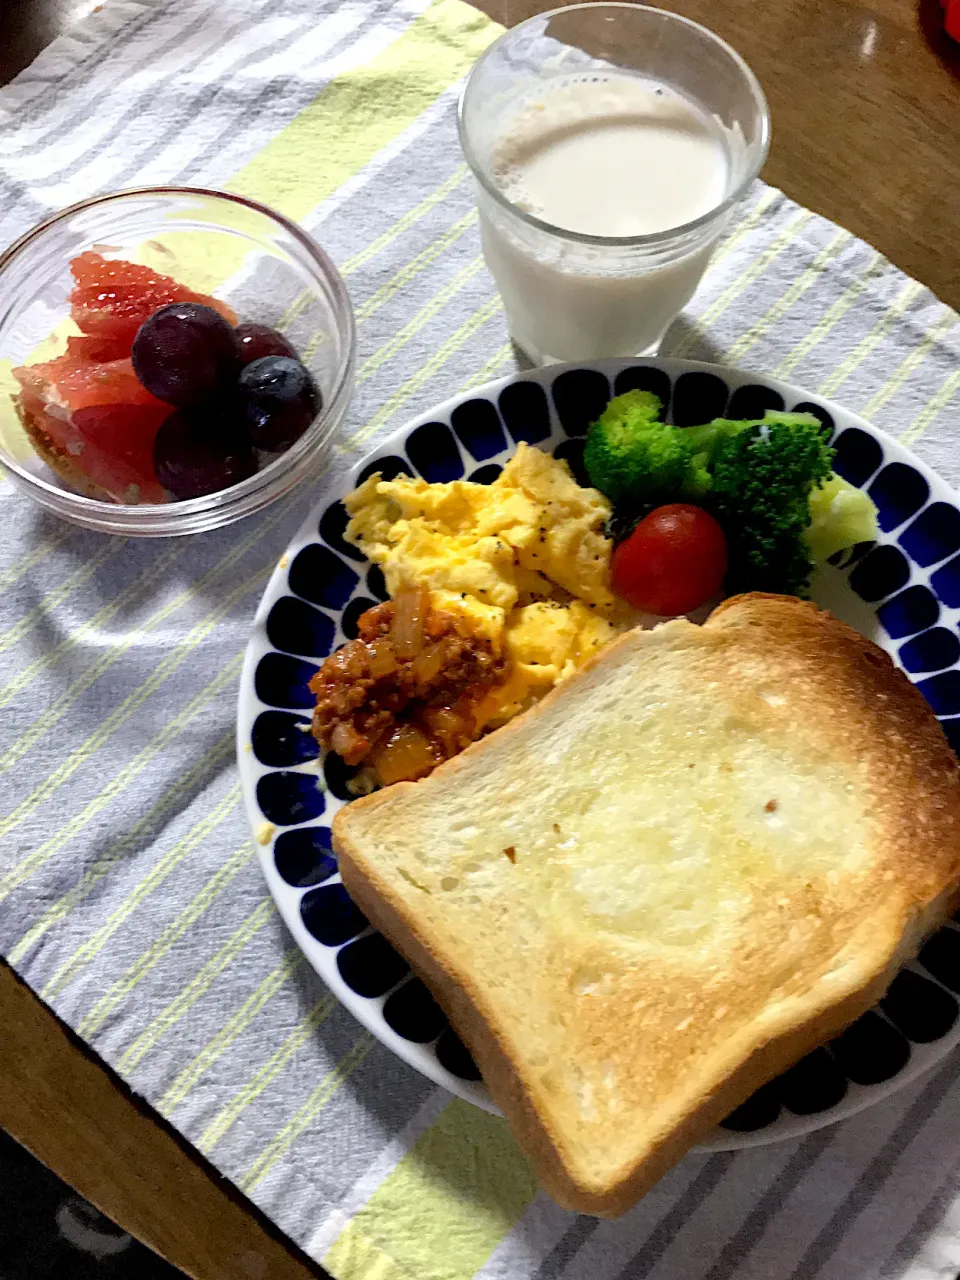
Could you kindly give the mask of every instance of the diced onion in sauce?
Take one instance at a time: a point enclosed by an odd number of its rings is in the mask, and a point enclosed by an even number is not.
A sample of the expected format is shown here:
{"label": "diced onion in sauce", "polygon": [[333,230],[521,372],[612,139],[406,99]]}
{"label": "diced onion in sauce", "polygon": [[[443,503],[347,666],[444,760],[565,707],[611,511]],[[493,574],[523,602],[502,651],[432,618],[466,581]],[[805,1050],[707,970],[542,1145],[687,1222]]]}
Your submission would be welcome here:
{"label": "diced onion in sauce", "polygon": [[396,669],[398,664],[395,650],[389,638],[372,642],[368,646],[368,660],[369,674],[377,679],[392,674]]}
{"label": "diced onion in sauce", "polygon": [[412,673],[416,681],[422,686],[429,684],[443,669],[447,659],[447,651],[441,640],[421,650],[412,662]]}
{"label": "diced onion in sauce", "polygon": [[423,647],[424,635],[424,624],[429,604],[429,592],[424,586],[399,591],[395,601],[395,612],[390,634],[397,656],[402,659],[411,659],[416,657]]}
{"label": "diced onion in sauce", "polygon": [[374,747],[368,758],[385,785],[404,780],[414,780],[427,775],[442,761],[443,755],[436,746],[421,730],[411,723],[401,723]]}

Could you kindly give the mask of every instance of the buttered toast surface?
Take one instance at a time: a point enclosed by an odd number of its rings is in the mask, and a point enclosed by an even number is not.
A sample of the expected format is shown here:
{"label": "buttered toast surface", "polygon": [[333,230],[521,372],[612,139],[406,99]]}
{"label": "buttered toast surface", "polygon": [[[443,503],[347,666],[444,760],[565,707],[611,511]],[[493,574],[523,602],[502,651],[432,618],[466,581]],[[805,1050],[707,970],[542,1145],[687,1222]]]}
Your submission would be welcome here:
{"label": "buttered toast surface", "polygon": [[530,712],[450,761],[421,783],[401,783],[340,809],[332,828],[344,882],[362,909],[421,973],[467,1044],[547,1190],[566,1207],[610,1216],[628,1207],[702,1135],[756,1088],[872,1005],[904,960],[955,905],[960,868],[960,787],[956,761],[923,697],[875,646],[813,605],[784,597],[742,596],[722,604],[701,628],[683,620],[623,636]]}

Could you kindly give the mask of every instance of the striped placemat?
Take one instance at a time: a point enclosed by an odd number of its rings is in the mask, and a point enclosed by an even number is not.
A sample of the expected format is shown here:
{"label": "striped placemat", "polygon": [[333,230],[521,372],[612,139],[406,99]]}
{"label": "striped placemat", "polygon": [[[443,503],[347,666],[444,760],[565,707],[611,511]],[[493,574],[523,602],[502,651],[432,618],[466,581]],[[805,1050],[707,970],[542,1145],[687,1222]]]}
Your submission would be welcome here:
{"label": "striped placemat", "polygon": [[[0,490],[0,948],[35,990],[188,1139],[339,1280],[617,1280],[937,1278],[960,1269],[960,1060],[843,1125],[785,1145],[734,1154],[688,1156],[633,1212],[611,1224],[560,1211],[540,1193],[500,1121],[451,1098],[396,1061],[339,1008],[302,961],[265,894],[240,805],[233,755],[234,704],[242,651],[259,594],[279,553],[317,496],[319,480],[242,525],[183,541],[138,542],[83,533],[44,515],[4,481]],[[513,367],[501,309],[481,260],[471,189],[457,148],[454,113],[459,81],[498,29],[458,0],[171,0],[108,0],[0,94],[0,227],[7,242],[52,210],[100,190],[167,182],[223,187],[261,199],[303,222],[341,265],[356,304],[360,346],[357,393],[332,475],[411,414]],[[772,372],[842,401],[914,447],[951,482],[960,481],[958,317],[851,235],[757,183],[693,303],[671,331],[664,350]]]}

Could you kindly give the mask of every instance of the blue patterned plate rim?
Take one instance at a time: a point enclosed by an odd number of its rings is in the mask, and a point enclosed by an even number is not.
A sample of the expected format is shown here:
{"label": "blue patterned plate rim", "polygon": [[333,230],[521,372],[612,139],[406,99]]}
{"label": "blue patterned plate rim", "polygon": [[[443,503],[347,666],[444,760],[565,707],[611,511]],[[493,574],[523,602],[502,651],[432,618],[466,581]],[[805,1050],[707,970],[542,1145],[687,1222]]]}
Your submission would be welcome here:
{"label": "blue patterned plate rim", "polygon": [[[245,804],[266,882],[283,920],[309,962],[340,1002],[384,1045],[431,1080],[490,1112],[499,1113],[482,1081],[465,1078],[442,1065],[431,1042],[416,1042],[399,1034],[384,1018],[383,1005],[408,982],[405,972],[376,996],[357,994],[337,967],[337,955],[373,932],[355,919],[350,935],[325,946],[308,930],[301,913],[301,903],[316,887],[335,889],[339,879],[335,872],[306,886],[289,884],[278,871],[275,854],[276,841],[288,831],[322,829],[318,813],[277,830],[258,802],[258,784],[267,774],[278,774],[277,765],[261,765],[254,753],[251,736],[257,716],[276,707],[260,699],[256,689],[257,670],[266,655],[279,652],[267,636],[268,617],[281,597],[297,598],[289,584],[290,567],[306,546],[325,546],[318,527],[325,512],[355,486],[357,476],[376,459],[404,453],[414,431],[429,424],[442,423],[470,468],[510,456],[516,447],[499,406],[501,393],[519,383],[543,387],[551,432],[539,441],[552,449],[579,434],[563,429],[553,395],[554,384],[565,375],[604,375],[609,396],[618,377],[668,377],[671,399],[679,377],[696,373],[724,383],[722,407],[713,406],[707,416],[720,416],[733,393],[780,397],[787,408],[811,404],[830,415],[838,434],[854,427],[880,445],[880,460],[862,483],[875,478],[891,461],[907,466],[925,482],[926,497],[885,535],[879,545],[896,545],[890,536],[934,502],[958,509],[957,495],[937,474],[894,439],[836,403],[796,385],[765,375],[702,362],[657,357],[610,359],[554,366],[511,375],[456,395],[406,423],[355,464],[336,486],[322,488],[316,505],[278,562],[257,610],[240,680],[237,731],[238,764]],[[848,1117],[899,1090],[929,1070],[960,1041],[960,1020],[931,1043],[910,1043],[908,1060],[886,1080],[863,1084],[850,1077],[839,1100],[811,1114],[798,1114],[779,1104],[776,1117],[756,1129],[740,1132],[719,1127],[700,1149],[719,1151],[762,1145],[799,1136]],[[827,574],[814,598],[896,654],[896,642],[885,638],[870,605],[864,606],[847,583],[845,570]],[[450,425],[454,410],[473,401],[492,403],[506,447],[487,457],[470,459],[467,442]],[[320,766],[299,761],[278,773],[309,800],[309,777],[321,780]],[[363,589],[367,569],[332,547],[333,555],[356,579],[350,596]],[[340,625],[347,599],[337,608],[328,604],[317,610],[337,624],[333,648],[344,640]],[[906,966],[946,995],[950,989],[928,971]],[[328,819],[341,803],[330,792],[320,806]],[[901,547],[911,578],[917,565]],[[309,722],[309,708],[301,716]]]}

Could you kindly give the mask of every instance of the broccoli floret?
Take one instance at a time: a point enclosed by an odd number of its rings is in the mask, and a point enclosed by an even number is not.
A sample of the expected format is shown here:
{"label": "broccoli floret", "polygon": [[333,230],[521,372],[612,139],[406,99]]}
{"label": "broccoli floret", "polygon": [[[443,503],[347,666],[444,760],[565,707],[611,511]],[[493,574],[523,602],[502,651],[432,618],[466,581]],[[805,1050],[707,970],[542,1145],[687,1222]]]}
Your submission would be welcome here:
{"label": "broccoli floret", "polygon": [[659,500],[673,500],[681,493],[696,492],[698,483],[709,487],[709,476],[691,468],[693,444],[684,431],[659,421],[662,407],[659,397],[648,391],[634,390],[612,399],[599,419],[591,426],[586,439],[584,461],[591,483],[613,502],[638,512]]}
{"label": "broccoli floret", "polygon": [[720,521],[727,539],[729,567],[725,586],[729,592],[758,591],[805,595],[814,563],[804,535],[810,521],[809,494],[831,474],[832,451],[825,442],[820,421],[809,415],[768,414],[762,422],[721,440],[712,459],[713,486],[709,498],[710,507]]}
{"label": "broccoli floret", "polygon": [[815,564],[823,563],[836,553],[862,542],[874,541],[880,536],[876,505],[867,493],[855,487],[833,472],[822,485],[812,490],[809,499],[810,523],[804,534],[804,540]]}
{"label": "broccoli floret", "polygon": [[758,423],[744,420],[715,419],[709,423],[684,429],[684,436],[691,446],[692,454],[689,473],[691,478],[687,484],[685,496],[697,497],[706,494],[712,487],[712,470],[714,461],[723,442],[731,437],[739,434]]}
{"label": "broccoli floret", "polygon": [[692,472],[706,476],[706,482],[697,490],[688,488],[688,492],[706,493],[712,486],[712,469],[724,442],[754,427],[777,423],[785,426],[820,429],[819,421],[811,414],[768,411],[763,419],[741,420],[718,418],[702,425],[685,428],[683,432],[693,447]]}
{"label": "broccoli floret", "polygon": [[703,458],[706,466],[710,469],[725,441],[753,427],[776,424],[821,430],[819,420],[810,414],[767,411],[763,419],[737,420],[718,418],[705,424],[684,429],[684,433],[693,445],[695,455]]}
{"label": "broccoli floret", "polygon": [[702,425],[688,427],[683,430],[693,447],[695,454],[704,458],[707,465],[711,464],[721,445],[725,440],[759,424],[761,420],[732,420],[719,418]]}

